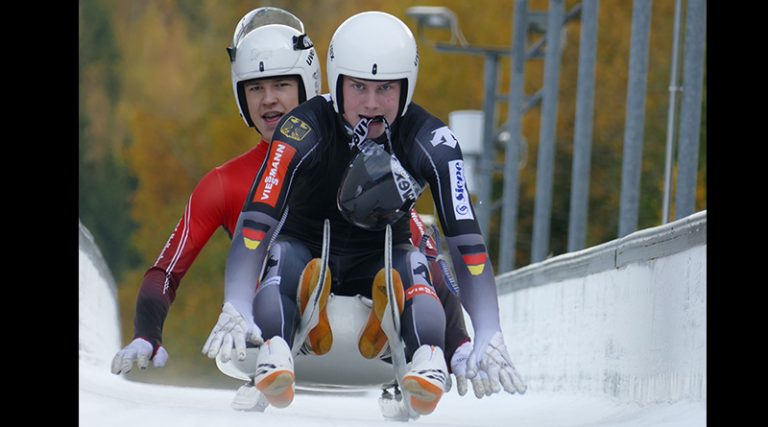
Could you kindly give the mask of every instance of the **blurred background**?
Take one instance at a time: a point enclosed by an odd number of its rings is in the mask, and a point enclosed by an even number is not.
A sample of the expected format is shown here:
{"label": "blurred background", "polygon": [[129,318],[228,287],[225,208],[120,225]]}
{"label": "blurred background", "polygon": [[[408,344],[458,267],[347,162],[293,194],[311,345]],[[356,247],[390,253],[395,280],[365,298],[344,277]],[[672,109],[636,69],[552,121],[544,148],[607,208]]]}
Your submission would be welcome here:
{"label": "blurred background", "polygon": [[[420,69],[414,100],[447,123],[452,110],[483,110],[484,56],[438,51],[432,43],[451,41],[451,31],[429,27],[417,32],[417,20],[405,12],[412,6],[443,6],[453,11],[468,44],[511,49],[515,1],[465,0],[357,0],[277,1],[203,0],[79,0],[79,209],[81,222],[91,230],[118,284],[123,345],[132,338],[135,300],[144,272],[155,260],[178,221],[191,191],[206,172],[257,144],[259,135],[244,125],[233,98],[227,52],[236,23],[247,12],[262,5],[285,8],[301,18],[317,49],[324,74],[328,43],[337,26],[348,17],[364,10],[381,10],[399,17],[413,30],[419,44]],[[618,238],[633,3],[628,1],[603,1],[599,3],[588,214],[585,243],[587,247]],[[225,377],[199,352],[218,316],[223,296],[224,264],[230,241],[223,230],[216,232],[182,281],[164,327],[164,344],[171,356],[165,369],[129,373],[129,378],[141,381],[194,386],[237,387],[240,381]],[[656,0],[651,9],[637,229],[661,225],[675,12],[675,0]],[[580,19],[565,23],[562,30],[552,198],[548,256],[567,252],[579,47]],[[534,108],[522,117],[522,132],[525,142],[521,150],[514,267],[530,264],[541,108]],[[706,68],[704,76],[694,211],[706,209]],[[531,95],[543,86],[544,56],[525,63],[525,93]],[[493,264],[499,263],[500,216],[498,208],[490,217],[486,237]],[[498,93],[510,92],[510,56],[502,56],[498,68]],[[503,173],[498,169],[492,176],[491,196],[494,201],[502,197]],[[427,190],[417,204],[419,213],[433,214],[433,203]],[[551,3],[545,0],[530,0],[527,10],[546,12]],[[499,127],[507,116],[506,102],[499,102],[494,124]],[[581,2],[565,0],[565,12]],[[323,94],[328,90],[323,73]]]}

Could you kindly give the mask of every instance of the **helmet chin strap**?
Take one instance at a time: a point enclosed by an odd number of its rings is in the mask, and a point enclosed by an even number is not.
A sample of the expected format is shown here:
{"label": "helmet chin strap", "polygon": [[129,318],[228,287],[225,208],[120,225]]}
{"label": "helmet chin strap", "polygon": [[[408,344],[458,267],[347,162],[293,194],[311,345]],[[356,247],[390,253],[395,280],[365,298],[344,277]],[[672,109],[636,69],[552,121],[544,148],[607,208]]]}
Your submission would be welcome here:
{"label": "helmet chin strap", "polygon": [[357,147],[360,151],[361,147],[361,144],[368,139],[369,125],[375,122],[380,122],[384,124],[387,141],[390,151],[390,153],[394,153],[391,140],[391,129],[387,119],[382,115],[381,115],[370,118],[363,117],[352,129],[352,138],[349,144],[350,149]]}
{"label": "helmet chin strap", "polygon": [[[391,129],[387,119],[382,115],[371,118],[362,118],[354,128],[353,136],[350,148],[357,147],[358,151],[370,154],[370,150],[377,144],[372,140],[367,138],[369,125],[374,122],[380,122],[384,124],[386,138],[389,149],[389,155],[391,159],[390,165],[394,174],[402,180],[406,180],[410,187],[405,187],[401,193],[404,203],[402,210],[409,210],[423,189],[418,183],[404,168],[394,153],[391,137]],[[406,189],[411,188],[412,192]]]}

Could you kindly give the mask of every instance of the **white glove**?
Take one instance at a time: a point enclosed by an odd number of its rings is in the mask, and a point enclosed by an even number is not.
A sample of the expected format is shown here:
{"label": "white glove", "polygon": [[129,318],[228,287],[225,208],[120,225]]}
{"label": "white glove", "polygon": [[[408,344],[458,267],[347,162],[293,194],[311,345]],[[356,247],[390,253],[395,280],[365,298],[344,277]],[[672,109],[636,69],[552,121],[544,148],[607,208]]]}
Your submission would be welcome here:
{"label": "white glove", "polygon": [[239,361],[245,360],[246,354],[246,341],[259,346],[263,341],[260,328],[254,323],[252,319],[247,319],[235,309],[233,305],[227,302],[223,305],[222,311],[217,322],[202,349],[202,353],[212,359],[218,356],[222,362],[228,362],[231,357],[231,352],[233,345],[237,352]]}
{"label": "white glove", "polygon": [[[467,361],[472,350],[472,344],[469,342],[464,342],[454,353],[451,359],[451,369],[456,378],[457,386],[457,390],[460,396],[464,396],[467,392],[468,388],[467,383]],[[489,379],[483,370],[478,373],[471,381],[474,393],[477,398],[481,398],[485,395],[490,396],[492,393]]]}
{"label": "white glove", "polygon": [[128,373],[132,368],[134,360],[140,369],[147,369],[150,360],[153,360],[153,366],[159,368],[164,366],[169,356],[168,353],[162,345],[158,347],[157,353],[153,355],[153,347],[150,342],[142,338],[136,338],[116,354],[112,361],[111,368],[112,374]]}
{"label": "white glove", "polygon": [[517,392],[521,394],[525,393],[527,387],[521,376],[517,372],[512,363],[504,342],[501,332],[497,331],[493,335],[487,345],[480,348],[475,348],[470,355],[467,362],[466,378],[475,378],[483,372],[487,375],[490,386],[493,393],[499,392],[502,388],[509,393],[513,394]]}

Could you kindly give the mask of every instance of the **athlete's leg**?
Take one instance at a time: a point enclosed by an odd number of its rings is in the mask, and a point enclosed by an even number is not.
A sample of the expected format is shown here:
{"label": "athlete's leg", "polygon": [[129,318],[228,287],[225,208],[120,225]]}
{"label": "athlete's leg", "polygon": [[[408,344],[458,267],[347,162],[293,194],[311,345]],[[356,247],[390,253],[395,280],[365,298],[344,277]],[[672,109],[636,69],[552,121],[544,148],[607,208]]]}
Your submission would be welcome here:
{"label": "athlete's leg", "polygon": [[406,345],[406,358],[410,361],[416,349],[424,345],[433,345],[443,349],[445,345],[445,335],[446,319],[444,309],[433,286],[428,261],[424,254],[409,245],[401,245],[393,249],[393,266],[400,274],[405,292],[405,301],[403,313],[401,317],[401,333]]}
{"label": "athlete's leg", "polygon": [[280,237],[274,243],[267,255],[267,263],[263,277],[256,291],[253,304],[254,321],[261,329],[265,342],[261,345],[256,363],[256,369],[253,379],[255,387],[262,393],[271,405],[280,408],[290,405],[294,397],[294,383],[295,379],[293,358],[291,348],[296,328],[299,324],[300,316],[296,301],[297,289],[301,272],[311,258],[311,254],[305,245],[296,239]]}
{"label": "athlete's leg", "polygon": [[299,324],[300,316],[296,301],[298,284],[301,273],[312,257],[310,251],[303,243],[296,239],[288,237],[278,237],[267,255],[267,265],[262,279],[257,289],[253,304],[254,321],[261,329],[264,340],[280,335],[291,347],[296,328]]}

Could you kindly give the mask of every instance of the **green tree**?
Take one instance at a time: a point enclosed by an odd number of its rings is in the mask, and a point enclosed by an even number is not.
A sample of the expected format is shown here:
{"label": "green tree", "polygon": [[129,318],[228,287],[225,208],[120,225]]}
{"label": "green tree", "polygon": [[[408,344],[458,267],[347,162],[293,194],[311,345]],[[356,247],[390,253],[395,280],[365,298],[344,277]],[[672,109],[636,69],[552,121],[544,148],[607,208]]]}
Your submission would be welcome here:
{"label": "green tree", "polygon": [[79,6],[79,187],[79,215],[82,222],[91,230],[115,277],[119,280],[125,270],[136,265],[138,258],[134,249],[125,243],[126,237],[131,235],[137,224],[129,216],[130,206],[130,196],[136,184],[134,177],[121,156],[124,141],[115,128],[114,107],[120,96],[120,84],[117,66],[119,57],[106,3],[100,0],[81,0]]}

